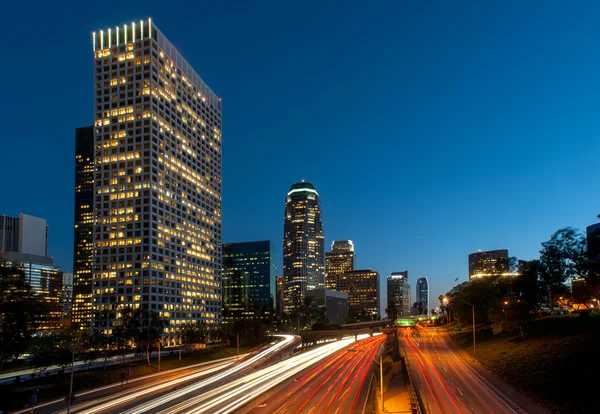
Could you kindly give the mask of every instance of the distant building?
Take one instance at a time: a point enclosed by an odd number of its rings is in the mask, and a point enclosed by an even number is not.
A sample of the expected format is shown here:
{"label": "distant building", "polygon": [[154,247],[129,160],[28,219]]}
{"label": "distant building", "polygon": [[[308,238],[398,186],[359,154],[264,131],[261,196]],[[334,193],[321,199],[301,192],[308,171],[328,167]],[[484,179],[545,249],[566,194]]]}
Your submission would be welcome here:
{"label": "distant building", "polygon": [[469,275],[469,281],[474,277],[496,276],[509,274],[509,270],[508,249],[500,249],[498,250],[486,251],[473,253],[468,255]]}
{"label": "distant building", "polygon": [[430,307],[429,302],[429,290],[428,281],[426,277],[418,277],[416,284],[416,301],[419,306],[419,313],[424,315],[428,315]]}
{"label": "distant building", "polygon": [[453,287],[448,293],[452,295],[458,294],[459,293],[471,284],[470,283],[469,281],[465,281]]}
{"label": "distant building", "polygon": [[379,273],[370,269],[365,270],[357,270],[346,272],[339,278],[337,290],[348,294],[350,316],[369,316],[379,320],[380,314],[380,278]]}
{"label": "distant building", "polygon": [[287,193],[284,220],[283,256],[283,271],[286,285],[284,296],[284,308],[286,312],[291,312],[304,306],[303,301],[308,290],[325,287],[325,268],[324,235],[319,195],[314,185],[307,182],[300,182],[292,185]]}
{"label": "distant building", "polygon": [[588,257],[590,261],[600,261],[600,223],[596,223],[587,227],[586,229],[587,245]]}
{"label": "distant building", "polygon": [[390,276],[387,277],[387,307],[392,303],[394,304],[396,317],[403,317],[410,316],[410,309],[411,305],[410,298],[410,286],[408,282],[408,271],[401,272],[392,272]]}
{"label": "distant building", "polygon": [[62,286],[61,303],[61,307],[63,314],[71,314],[72,310],[73,288],[73,282],[74,274],[69,272],[62,272]]}
{"label": "distant building", "polygon": [[345,272],[354,270],[355,259],[354,246],[353,242],[350,240],[346,240],[342,241],[334,241],[332,244],[331,251],[326,253],[326,285],[328,290],[337,290],[337,282],[340,276]]}
{"label": "distant building", "polygon": [[12,251],[17,252],[19,248],[19,218],[2,215],[0,218],[0,251]]}
{"label": "distant building", "polygon": [[284,312],[284,295],[285,287],[284,278],[281,276],[276,276],[276,299],[275,303],[276,307],[276,315],[282,316]]}
{"label": "distant building", "polygon": [[53,258],[15,252],[0,252],[0,266],[16,268],[24,273],[26,282],[30,288],[33,295],[45,305],[45,309],[43,313],[37,315],[32,327],[36,332],[48,332],[62,330],[62,310],[61,306],[62,292],[62,274],[59,268],[53,265]]}
{"label": "distant building", "polygon": [[344,320],[348,318],[349,307],[348,298],[348,294],[344,292],[334,291],[321,288],[307,291],[307,297],[312,297],[313,301],[312,305],[322,308],[325,307],[326,316],[331,324],[341,324]]}
{"label": "distant building", "polygon": [[0,216],[0,251],[7,252],[15,252],[32,255],[46,257],[48,253],[47,238],[48,240],[48,227],[45,219],[21,213],[18,218],[4,215]]}
{"label": "distant building", "polygon": [[230,323],[238,319],[252,319],[259,315],[266,321],[272,320],[276,290],[276,269],[273,246],[270,241],[256,241],[252,242],[231,243],[223,245],[223,267],[222,271],[223,297],[223,323]]}
{"label": "distant building", "polygon": [[94,149],[94,126],[76,128],[75,133],[75,176],[74,239],[73,274],[73,303],[71,317],[72,326],[77,329],[89,331],[91,329],[93,312],[92,295],[92,278],[94,247],[93,231],[94,227]]}

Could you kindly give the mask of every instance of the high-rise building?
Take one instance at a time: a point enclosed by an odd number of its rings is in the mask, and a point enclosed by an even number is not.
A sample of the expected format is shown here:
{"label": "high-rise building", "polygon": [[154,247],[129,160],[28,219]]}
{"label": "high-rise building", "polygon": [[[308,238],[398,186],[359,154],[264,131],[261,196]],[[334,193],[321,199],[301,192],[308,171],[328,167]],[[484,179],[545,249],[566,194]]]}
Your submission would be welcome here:
{"label": "high-rise building", "polygon": [[337,282],[340,276],[345,272],[354,270],[355,257],[354,248],[354,243],[350,240],[345,240],[341,241],[334,241],[331,247],[331,251],[326,253],[326,285],[328,290],[337,290]]}
{"label": "high-rise building", "polygon": [[310,306],[319,310],[324,310],[326,318],[327,318],[330,324],[341,324],[344,320],[348,318],[349,309],[348,298],[348,294],[344,292],[335,291],[320,288],[307,291],[307,297],[313,298]]}
{"label": "high-rise building", "polygon": [[223,244],[223,268],[222,272],[223,312],[223,322],[228,323],[241,319],[252,319],[257,315],[267,321],[272,320],[276,290],[276,262],[274,249],[270,241],[256,241],[239,243]]}
{"label": "high-rise building", "polygon": [[325,287],[325,269],[324,236],[319,195],[312,183],[302,182],[291,185],[287,194],[284,221],[283,256],[283,267],[286,286],[284,298],[284,306],[286,313],[302,307],[307,290]]}
{"label": "high-rise building", "polygon": [[429,289],[428,282],[427,278],[422,276],[417,279],[416,286],[416,301],[419,306],[418,310],[421,314],[428,315],[430,307],[429,306]]}
{"label": "high-rise building", "polygon": [[346,272],[339,278],[337,290],[348,294],[349,309],[351,316],[355,317],[359,316],[368,317],[372,317],[377,320],[380,316],[380,278],[379,273],[370,269],[365,270],[357,270]]}
{"label": "high-rise building", "polygon": [[155,312],[167,322],[162,338],[164,345],[173,345],[180,336],[181,325],[197,323],[216,324],[221,320],[221,258],[222,102],[203,81],[175,47],[169,41],[150,19],[93,32],[95,120],[94,228],[93,293],[93,330],[110,333],[121,324],[125,308],[142,309]]}
{"label": "high-rise building", "polygon": [[496,276],[509,274],[509,268],[508,249],[500,249],[498,250],[486,251],[473,253],[468,255],[469,269],[469,280],[474,277]]}
{"label": "high-rise building", "polygon": [[94,228],[94,135],[94,126],[76,128],[75,135],[75,193],[74,226],[73,295],[71,318],[72,326],[77,329],[84,330],[90,330],[93,316],[92,303],[92,272],[94,248],[93,232]]}
{"label": "high-rise building", "polygon": [[600,261],[600,223],[596,223],[586,227],[587,248],[588,256],[589,261]]}
{"label": "high-rise building", "polygon": [[0,249],[0,266],[16,268],[24,273],[26,282],[32,294],[45,305],[45,311],[36,317],[31,328],[41,332],[55,331],[61,329],[62,309],[62,280],[63,274],[58,267],[54,266],[52,258],[47,256],[48,252],[47,240],[48,236],[48,227],[45,219],[40,218],[21,213],[18,218],[4,216],[0,216],[0,230],[2,249]]}
{"label": "high-rise building", "polygon": [[61,307],[63,314],[70,314],[72,311],[73,287],[74,278],[74,274],[70,272],[62,272],[62,286],[61,303]]}
{"label": "high-rise building", "polygon": [[410,309],[411,305],[410,300],[410,286],[408,282],[408,271],[406,270],[401,272],[392,272],[390,276],[387,277],[387,306],[394,306],[394,310],[388,309],[390,315],[394,314],[397,317],[403,317],[410,316]]}
{"label": "high-rise building", "polygon": [[3,214],[0,218],[0,250],[5,252],[10,251],[18,252],[19,246],[19,218],[11,217]]}
{"label": "high-rise building", "polygon": [[48,253],[47,239],[48,237],[48,227],[45,219],[21,213],[18,218],[4,215],[0,216],[0,251],[9,252],[15,252],[43,257],[47,257]]}
{"label": "high-rise building", "polygon": [[56,331],[61,329],[62,311],[61,305],[62,295],[62,273],[58,267],[54,266],[52,258],[48,257],[16,252],[0,252],[0,266],[15,268],[23,272],[25,276],[25,282],[29,287],[32,294],[37,299],[44,304],[44,312],[34,315],[35,319],[32,322],[33,326],[29,327],[39,332],[47,332]]}
{"label": "high-rise building", "polygon": [[281,276],[277,276],[276,279],[276,314],[279,316],[283,315],[284,311],[284,293],[285,287],[284,278]]}

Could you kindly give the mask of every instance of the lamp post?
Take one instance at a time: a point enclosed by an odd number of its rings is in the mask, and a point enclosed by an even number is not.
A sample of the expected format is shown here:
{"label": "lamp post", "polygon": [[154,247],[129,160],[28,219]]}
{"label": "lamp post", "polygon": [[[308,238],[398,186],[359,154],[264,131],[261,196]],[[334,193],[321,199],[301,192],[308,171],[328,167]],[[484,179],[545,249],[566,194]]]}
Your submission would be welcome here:
{"label": "lamp post", "polygon": [[75,346],[76,345],[72,344],[72,359],[71,368],[70,387],[68,399],[68,405],[67,414],[69,414],[71,409],[73,390],[74,369],[74,362]]}
{"label": "lamp post", "polygon": [[[384,406],[383,389],[383,381],[382,366],[382,362],[383,356],[380,350],[380,355],[379,360],[377,360],[370,355],[368,356],[372,358],[375,363],[379,363],[380,369],[380,401],[382,412],[385,412]],[[363,351],[355,349],[348,349],[347,352],[358,352],[367,353]]]}
{"label": "lamp post", "polygon": [[[472,321],[473,341],[473,354],[475,357],[476,353],[476,343],[475,322],[475,305],[460,299],[453,299],[464,303],[471,306],[472,308]],[[450,300],[446,297],[444,297],[442,301],[446,304],[450,304]]]}

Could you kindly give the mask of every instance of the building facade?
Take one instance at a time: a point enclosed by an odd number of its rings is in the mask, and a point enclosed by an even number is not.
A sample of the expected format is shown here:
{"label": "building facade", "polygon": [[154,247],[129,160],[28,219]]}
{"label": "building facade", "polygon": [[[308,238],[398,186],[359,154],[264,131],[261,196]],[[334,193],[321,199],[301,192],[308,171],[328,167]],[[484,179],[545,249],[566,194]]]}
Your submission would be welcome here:
{"label": "building facade", "polygon": [[[387,298],[388,314],[398,317],[405,317],[410,316],[410,310],[411,306],[410,297],[410,286],[408,282],[408,271],[406,270],[401,272],[392,272],[390,276],[387,277]],[[389,309],[390,306],[395,306],[393,311]]]}
{"label": "building facade", "polygon": [[16,252],[19,248],[19,218],[12,217],[5,215],[0,215],[0,250],[5,252],[12,251]]}
{"label": "building facade", "polygon": [[222,272],[223,288],[223,323],[229,323],[241,319],[251,319],[258,317],[266,321],[271,321],[274,311],[276,291],[276,260],[273,246],[270,241],[250,242],[223,244],[223,268]]}
{"label": "building facade", "polygon": [[349,308],[348,294],[344,292],[334,291],[321,288],[307,291],[307,297],[313,298],[311,305],[319,309],[325,309],[325,315],[330,324],[341,324],[344,320],[348,318]]}
{"label": "building facade", "polygon": [[474,277],[497,276],[509,274],[509,266],[508,249],[500,249],[498,250],[486,251],[473,253],[468,255],[469,275],[469,280]]}
{"label": "building facade", "polygon": [[284,312],[284,295],[285,287],[284,278],[281,276],[277,276],[276,279],[276,313],[280,318]]}
{"label": "building facade", "polygon": [[59,268],[53,265],[53,258],[15,252],[2,252],[0,255],[0,265],[17,269],[25,274],[25,283],[29,286],[30,292],[44,305],[44,312],[36,315],[30,328],[38,332],[48,332],[57,331],[62,329],[62,279],[63,275]]}
{"label": "building facade", "polygon": [[334,241],[331,247],[331,251],[326,253],[326,287],[330,290],[337,290],[337,285],[339,277],[345,272],[354,270],[355,258],[354,245],[351,240],[345,240],[343,241]]}
{"label": "building facade", "polygon": [[586,235],[587,243],[588,259],[591,261],[600,261],[600,223],[597,223],[586,227]]}
{"label": "building facade", "polygon": [[416,302],[418,305],[418,313],[425,315],[429,315],[430,306],[429,301],[429,290],[428,279],[422,276],[417,279],[416,284]]}
{"label": "building facade", "polygon": [[348,294],[350,317],[371,317],[378,320],[380,316],[380,278],[379,273],[370,269],[365,270],[357,270],[346,272],[339,278],[337,290]]}
{"label": "building facade", "polygon": [[292,184],[287,194],[284,219],[283,258],[283,271],[286,284],[284,298],[284,312],[291,312],[302,307],[304,299],[308,290],[325,287],[325,270],[324,235],[319,195],[313,184],[306,182]]}
{"label": "building facade", "polygon": [[181,325],[198,323],[217,324],[221,319],[221,257],[222,103],[178,51],[149,19],[99,31],[93,33],[95,117],[94,228],[93,284],[92,288],[93,330],[110,334],[122,321],[124,309],[144,309],[155,312],[167,322],[162,338],[165,345],[173,345],[180,336]]}
{"label": "building facade", "polygon": [[71,317],[72,328],[89,331],[91,328],[93,312],[92,307],[92,275],[94,248],[93,232],[94,228],[94,173],[95,169],[94,162],[95,151],[94,146],[94,126],[76,128],[75,135],[75,193],[74,224],[73,299]]}
{"label": "building facade", "polygon": [[15,252],[44,257],[48,257],[48,227],[45,219],[21,213],[18,218],[4,215],[0,216],[0,251],[9,252]]}

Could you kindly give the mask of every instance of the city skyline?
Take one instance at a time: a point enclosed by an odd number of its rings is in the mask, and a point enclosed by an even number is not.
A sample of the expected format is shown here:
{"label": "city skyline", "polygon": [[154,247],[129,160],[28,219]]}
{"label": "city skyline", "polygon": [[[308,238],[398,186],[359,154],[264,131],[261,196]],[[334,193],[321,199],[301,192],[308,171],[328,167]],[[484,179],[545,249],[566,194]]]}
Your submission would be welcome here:
{"label": "city skyline", "polygon": [[[532,6],[510,11],[479,5],[450,7],[442,5],[430,15],[426,6],[376,6],[365,13],[379,16],[381,24],[362,33],[355,29],[365,18],[352,10],[343,10],[339,34],[314,51],[311,46],[332,33],[305,9],[298,12],[312,29],[296,34],[286,18],[262,29],[239,21],[246,13],[264,23],[290,9],[278,4],[272,10],[245,8],[231,11],[210,4],[202,14],[209,16],[207,35],[215,45],[196,47],[185,42],[192,32],[192,18],[149,2],[142,11],[136,3],[92,14],[84,7],[60,28],[51,23],[57,11],[42,9],[32,17],[32,29],[20,38],[22,46],[9,46],[8,56],[23,63],[23,73],[13,73],[5,94],[15,107],[27,107],[30,98],[20,94],[29,80],[39,74],[38,60],[57,62],[52,47],[37,47],[41,33],[50,32],[70,50],[64,65],[74,69],[47,68],[54,81],[37,85],[36,93],[58,101],[45,113],[30,117],[16,112],[6,124],[5,137],[25,137],[5,142],[6,153],[20,153],[23,140],[28,141],[29,168],[22,175],[20,184],[32,191],[1,203],[1,212],[14,217],[22,212],[46,218],[50,227],[49,254],[64,271],[72,271],[73,222],[72,195],[73,128],[90,125],[94,94],[87,88],[92,78],[89,56],[89,36],[95,28],[127,23],[134,17],[153,17],[205,80],[223,96],[229,120],[224,149],[229,158],[224,168],[224,240],[272,240],[276,246],[281,238],[281,192],[301,178],[314,182],[321,192],[326,226],[325,245],[336,239],[352,239],[360,249],[355,268],[373,267],[386,276],[400,264],[412,273],[429,277],[432,301],[454,285],[454,279],[467,280],[467,253],[507,246],[518,259],[536,258],[541,245],[556,229],[570,224],[582,231],[595,220],[600,199],[583,184],[569,185],[575,177],[588,177],[592,183],[598,175],[585,160],[596,129],[590,96],[595,86],[592,71],[599,59],[588,43],[597,30],[590,11],[576,6],[567,11],[554,4],[547,5],[532,28],[522,24]],[[376,127],[346,125],[347,114],[369,111],[358,104],[373,101]],[[581,23],[559,35],[553,31],[555,19],[571,17]],[[22,169],[20,157],[9,157],[0,169],[4,177]],[[398,30],[398,16],[426,16],[421,27],[409,24]],[[344,59],[354,54],[369,64],[345,73]],[[309,157],[308,147],[321,145],[323,162],[299,163]],[[377,167],[354,171],[348,168],[348,160],[364,159]],[[553,90],[541,86],[558,75],[570,87]],[[302,92],[320,93],[324,102],[311,107]],[[402,173],[392,170],[398,152],[408,155]],[[449,69],[435,78],[426,69],[440,61]],[[362,136],[377,136],[370,153],[362,152]],[[526,58],[509,47],[515,39],[523,39]],[[356,190],[373,186],[375,200],[357,196]],[[479,152],[489,142],[502,142],[494,154]],[[315,127],[310,134],[296,132],[306,119]],[[489,41],[501,47],[497,57],[485,53]],[[245,86],[256,76],[261,88],[259,95]],[[484,30],[490,14],[498,16],[493,31]],[[326,63],[340,75],[335,79],[319,68]],[[287,42],[296,48],[292,60],[281,46]],[[346,91],[349,84],[369,83],[369,88]],[[49,134],[32,133],[44,125],[54,125]],[[17,22],[9,21],[1,30],[18,31]],[[431,249],[440,253],[435,264],[427,259]],[[233,47],[242,32],[246,38],[243,47]],[[334,102],[340,104],[324,117],[320,114]],[[559,70],[543,63],[560,58]],[[347,168],[345,181],[332,167]],[[248,158],[257,146],[271,149]],[[307,144],[290,151],[290,147],[301,138]],[[247,122],[259,133],[247,137]],[[221,54],[225,47],[234,48],[231,58]],[[388,57],[389,51],[402,50],[402,57]],[[235,61],[248,61],[247,74]],[[258,185],[259,177],[269,177],[269,185]],[[279,105],[301,96],[300,104]],[[474,191],[481,196],[472,202],[466,195]],[[16,126],[26,123],[34,127],[26,132]],[[343,149],[337,144],[341,136],[348,143]],[[327,5],[322,14],[333,15],[334,10]],[[27,47],[36,49],[36,55],[26,56]],[[259,129],[272,122],[272,133]],[[247,215],[251,215],[256,226],[247,226]],[[439,155],[429,162],[433,145]],[[256,47],[267,39],[272,48]],[[486,56],[482,61],[471,60],[470,55]],[[281,40],[268,36],[276,28]],[[396,81],[410,78],[415,86]],[[417,63],[402,70],[406,60]],[[461,108],[459,113],[448,109],[450,105]],[[476,90],[485,81],[485,93]],[[447,30],[436,29],[441,20]],[[410,49],[412,38],[421,39]],[[59,108],[70,108],[68,117]],[[500,101],[501,111],[491,104]],[[274,106],[279,116],[270,116]],[[466,71],[461,75],[455,62]],[[546,47],[531,47],[539,42]]]}

